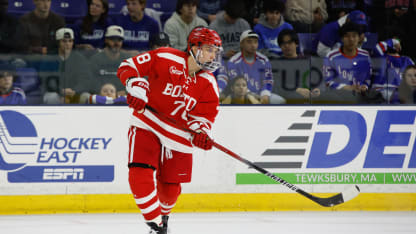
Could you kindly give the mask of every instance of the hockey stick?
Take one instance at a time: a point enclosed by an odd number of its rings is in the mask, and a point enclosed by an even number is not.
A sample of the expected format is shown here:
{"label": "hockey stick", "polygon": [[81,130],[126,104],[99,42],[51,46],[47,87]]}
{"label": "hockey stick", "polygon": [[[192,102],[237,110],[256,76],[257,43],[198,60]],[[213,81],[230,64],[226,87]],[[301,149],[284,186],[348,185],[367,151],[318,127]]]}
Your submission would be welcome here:
{"label": "hockey stick", "polygon": [[[340,204],[344,203],[354,198],[359,194],[360,190],[357,185],[353,185],[349,187],[344,191],[333,196],[324,198],[315,196],[290,183],[283,179],[260,167],[248,160],[242,157],[225,147],[214,141],[213,142],[213,146],[219,150],[238,160],[251,167],[279,183],[298,193],[322,206],[327,207],[331,207]],[[179,128],[190,133],[195,134],[196,132],[184,126],[180,123],[173,119],[157,111],[150,106],[146,106],[147,109],[161,118],[169,122]]]}

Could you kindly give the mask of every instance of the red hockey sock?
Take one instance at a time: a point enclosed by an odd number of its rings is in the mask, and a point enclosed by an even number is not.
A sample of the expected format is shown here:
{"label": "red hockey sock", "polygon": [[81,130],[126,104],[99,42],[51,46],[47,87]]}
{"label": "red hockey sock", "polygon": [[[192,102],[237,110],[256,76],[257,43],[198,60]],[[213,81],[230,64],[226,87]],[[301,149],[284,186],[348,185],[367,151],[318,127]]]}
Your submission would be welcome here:
{"label": "red hockey sock", "polygon": [[158,195],[160,200],[161,212],[162,215],[169,215],[171,211],[171,209],[175,206],[177,199],[181,193],[181,185],[178,183],[165,183],[158,181]]}
{"label": "red hockey sock", "polygon": [[153,176],[154,172],[152,169],[149,168],[133,167],[129,169],[129,181],[130,187],[135,199],[137,205],[140,210],[146,221],[153,221],[154,219],[158,220],[160,219],[161,211],[157,190],[156,190]]}

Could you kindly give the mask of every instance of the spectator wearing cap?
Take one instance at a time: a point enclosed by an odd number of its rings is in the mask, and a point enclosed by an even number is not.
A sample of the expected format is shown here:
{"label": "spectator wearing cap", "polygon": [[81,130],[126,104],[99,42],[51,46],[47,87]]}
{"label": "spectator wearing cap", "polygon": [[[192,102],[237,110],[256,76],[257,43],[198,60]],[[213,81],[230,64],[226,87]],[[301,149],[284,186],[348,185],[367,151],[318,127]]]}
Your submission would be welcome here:
{"label": "spectator wearing cap", "polygon": [[26,98],[25,94],[23,90],[17,87],[13,87],[13,73],[8,69],[0,68],[0,105],[25,105],[26,103]]}
{"label": "spectator wearing cap", "polygon": [[359,46],[361,46],[365,39],[365,35],[364,34],[367,29],[367,18],[365,14],[361,11],[355,10],[337,20],[326,25],[321,29],[317,35],[316,41],[314,43],[314,47],[317,54],[321,57],[325,57],[329,51],[330,51],[341,46],[341,39],[338,32],[341,26],[348,22],[354,23],[359,27],[360,31],[360,35]]}
{"label": "spectator wearing cap", "polygon": [[216,19],[208,26],[218,32],[222,40],[224,52],[223,57],[227,60],[235,54],[240,51],[240,43],[239,39],[243,31],[250,29],[250,25],[246,20],[242,18],[245,14],[245,3],[240,0],[228,0],[224,7],[224,11],[218,13]]}
{"label": "spectator wearing cap", "polygon": [[112,25],[107,28],[105,35],[105,45],[104,50],[94,55],[90,59],[90,65],[91,63],[93,85],[90,92],[94,94],[99,94],[101,86],[107,83],[113,84],[118,92],[117,96],[125,95],[125,88],[116,75],[119,64],[125,59],[131,57],[130,54],[122,50],[123,41],[124,37],[124,31],[122,27],[116,25]]}
{"label": "spectator wearing cap", "polygon": [[284,21],[283,15],[285,8],[285,6],[283,2],[279,0],[270,0],[265,2],[264,3],[264,8],[263,10],[264,14],[260,16],[259,23],[255,25],[253,30],[259,35],[259,50],[267,56],[280,56],[282,52],[277,39],[280,32],[285,29],[293,29],[292,25]]}
{"label": "spectator wearing cap", "polygon": [[198,26],[202,26],[206,27],[208,26],[206,22],[196,14],[197,8],[199,1],[197,0],[177,0],[176,10],[173,14],[166,22],[164,28],[164,32],[169,36],[171,47],[184,51],[187,47],[187,37],[190,32],[194,28]]}
{"label": "spectator wearing cap", "polygon": [[88,0],[88,12],[86,16],[76,21],[73,28],[75,35],[75,47],[82,50],[89,51],[95,51],[96,48],[100,49],[104,48],[104,37],[105,31],[107,27],[113,24],[111,19],[108,16],[109,5],[108,0]]}
{"label": "spectator wearing cap", "polygon": [[45,86],[44,103],[47,104],[74,103],[78,103],[79,95],[83,92],[87,91],[90,85],[91,73],[89,68],[87,59],[79,52],[73,50],[74,42],[74,31],[70,28],[61,28],[56,31],[56,40],[58,44],[58,53],[55,55],[50,55],[43,59],[39,69],[39,73],[42,74],[42,79]]}
{"label": "spectator wearing cap", "polygon": [[65,27],[65,22],[64,18],[50,11],[51,4],[51,0],[33,0],[35,6],[34,10],[20,17],[19,21],[19,25],[17,31],[17,37],[20,41],[21,47],[22,52],[27,53],[43,54],[47,54],[50,50],[56,46],[55,36],[55,32],[60,28]]}
{"label": "spectator wearing cap", "polygon": [[156,49],[160,47],[170,47],[170,41],[169,37],[166,33],[162,32],[158,33],[160,34],[156,34],[151,38],[150,42],[151,48],[152,50]]}
{"label": "spectator wearing cap", "polygon": [[257,95],[260,99],[262,104],[282,104],[286,102],[286,100],[277,94],[272,93],[273,85],[273,76],[271,64],[266,56],[258,52],[257,52],[259,36],[253,30],[246,30],[241,34],[240,41],[241,51],[231,57],[226,66],[227,74],[218,74],[218,85],[220,90],[224,96],[228,96],[230,88],[228,84],[231,84],[233,79],[239,76],[243,76],[247,81],[247,87],[250,93]]}
{"label": "spectator wearing cap", "polygon": [[146,0],[126,0],[128,14],[126,15],[121,14],[114,17],[113,21],[115,25],[117,25],[123,28],[125,33],[123,43],[123,49],[128,50],[133,57],[142,51],[146,51],[150,49],[149,41],[152,35],[159,33],[159,26],[157,22],[152,18],[144,13],[144,11],[146,4]]}

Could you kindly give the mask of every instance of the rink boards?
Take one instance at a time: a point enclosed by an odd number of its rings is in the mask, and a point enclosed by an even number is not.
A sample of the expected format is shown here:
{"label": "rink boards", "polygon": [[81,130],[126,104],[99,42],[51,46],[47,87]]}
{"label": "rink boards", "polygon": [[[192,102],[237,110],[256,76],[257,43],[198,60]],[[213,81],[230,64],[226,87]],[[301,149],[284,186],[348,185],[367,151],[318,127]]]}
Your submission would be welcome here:
{"label": "rink boards", "polygon": [[[195,150],[192,184],[183,184],[183,194],[173,212],[303,210],[414,210],[416,206],[416,129],[415,125],[416,107],[412,106],[222,106],[213,130],[215,140],[243,157],[309,192],[324,196],[340,192],[348,185],[357,184],[361,190],[361,195],[345,204],[331,208],[320,207],[244,164],[217,150],[207,152]],[[130,193],[127,178],[127,133],[130,110],[126,107],[101,106],[9,107],[4,106],[0,110],[1,137],[0,152],[0,214],[82,212],[136,212],[137,208]]]}

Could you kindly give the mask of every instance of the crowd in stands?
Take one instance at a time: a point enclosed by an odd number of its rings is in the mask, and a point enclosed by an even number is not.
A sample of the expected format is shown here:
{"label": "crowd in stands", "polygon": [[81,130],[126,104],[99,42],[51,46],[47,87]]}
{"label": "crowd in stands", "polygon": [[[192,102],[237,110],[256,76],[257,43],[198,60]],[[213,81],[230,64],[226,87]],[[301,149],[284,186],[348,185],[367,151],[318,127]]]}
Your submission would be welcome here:
{"label": "crowd in stands", "polygon": [[0,0],[0,105],[70,104],[126,104],[126,91],[116,75],[119,63],[142,52],[166,46],[186,51],[188,33],[198,25],[215,29],[221,37],[223,44],[222,67],[215,72],[220,92],[221,104],[345,103],[362,104],[411,104],[416,102],[416,46],[413,40],[416,36],[416,0]]}

